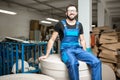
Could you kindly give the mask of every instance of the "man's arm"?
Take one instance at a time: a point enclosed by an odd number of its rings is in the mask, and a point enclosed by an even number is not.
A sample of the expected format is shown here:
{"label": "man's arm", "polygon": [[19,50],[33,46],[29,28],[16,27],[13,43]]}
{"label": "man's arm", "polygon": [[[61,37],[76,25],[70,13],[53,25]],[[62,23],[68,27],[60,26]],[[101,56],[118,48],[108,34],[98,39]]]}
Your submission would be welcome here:
{"label": "man's arm", "polygon": [[54,31],[49,41],[48,41],[46,54],[47,55],[39,57],[39,60],[47,58],[49,55],[52,47],[58,35],[58,32]]}
{"label": "man's arm", "polygon": [[86,43],[84,37],[84,35],[82,34],[80,34],[80,39],[79,37],[81,45],[83,48],[83,50],[86,50]]}

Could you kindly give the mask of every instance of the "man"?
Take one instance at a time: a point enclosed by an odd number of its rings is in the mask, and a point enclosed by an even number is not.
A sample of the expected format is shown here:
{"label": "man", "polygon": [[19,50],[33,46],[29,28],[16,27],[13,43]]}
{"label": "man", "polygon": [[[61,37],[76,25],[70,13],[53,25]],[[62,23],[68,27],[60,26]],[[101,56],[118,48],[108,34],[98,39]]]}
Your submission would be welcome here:
{"label": "man", "polygon": [[49,41],[48,42],[46,55],[44,56],[39,57],[39,60],[44,59],[48,57],[51,49],[54,43],[54,42],[58,35],[59,35],[61,42],[61,57],[62,61],[66,64],[67,67],[70,80],[79,80],[79,72],[78,67],[79,65],[78,60],[80,60],[86,62],[89,66],[90,64],[92,75],[92,80],[101,80],[101,64],[100,60],[99,60],[92,54],[86,51],[85,38],[84,40],[83,31],[82,24],[77,21],[76,21],[75,17],[77,16],[77,8],[73,5],[69,5],[66,9],[66,17],[68,17],[64,20],[63,20],[57,24],[56,23],[55,30],[52,35]]}

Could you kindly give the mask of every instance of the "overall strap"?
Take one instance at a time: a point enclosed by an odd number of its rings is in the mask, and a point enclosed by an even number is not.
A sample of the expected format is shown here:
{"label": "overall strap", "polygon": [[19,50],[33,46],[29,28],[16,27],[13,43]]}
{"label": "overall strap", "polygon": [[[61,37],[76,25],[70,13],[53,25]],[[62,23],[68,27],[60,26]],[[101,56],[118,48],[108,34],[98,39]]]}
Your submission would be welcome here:
{"label": "overall strap", "polygon": [[76,29],[80,28],[79,27],[79,23],[80,22],[76,21]]}
{"label": "overall strap", "polygon": [[[67,29],[66,20],[65,19],[61,21],[65,28],[66,29]],[[80,28],[79,27],[79,23],[80,22],[76,21],[76,29]]]}
{"label": "overall strap", "polygon": [[66,20],[65,19],[61,21],[65,28],[66,29],[67,29]]}

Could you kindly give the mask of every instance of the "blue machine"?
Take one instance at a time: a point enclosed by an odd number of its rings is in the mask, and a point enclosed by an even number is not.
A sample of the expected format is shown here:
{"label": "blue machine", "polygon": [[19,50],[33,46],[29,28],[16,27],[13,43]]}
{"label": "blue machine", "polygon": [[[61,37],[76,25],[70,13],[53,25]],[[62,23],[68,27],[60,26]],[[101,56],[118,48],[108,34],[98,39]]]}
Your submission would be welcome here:
{"label": "blue machine", "polygon": [[0,43],[0,77],[2,74],[2,59],[1,48],[2,48]]}
{"label": "blue machine", "polygon": [[33,52],[34,56],[34,62],[37,58],[36,57],[36,52],[38,52],[40,57],[41,53],[41,49],[40,48],[44,49],[44,52],[42,53],[46,53],[46,50],[47,42],[30,43],[26,43],[10,42],[0,42],[0,75],[3,75],[10,74],[14,63],[16,63],[16,73],[19,73],[18,66],[19,66],[18,61],[18,59],[21,59],[22,61],[22,68],[21,72],[24,73],[37,72],[41,71],[40,70],[38,66],[38,64],[30,63],[28,64],[30,65],[36,68],[34,69],[36,70],[25,72],[24,69],[24,60],[28,60],[26,59],[26,55],[28,59],[29,58],[33,55],[31,55]]}

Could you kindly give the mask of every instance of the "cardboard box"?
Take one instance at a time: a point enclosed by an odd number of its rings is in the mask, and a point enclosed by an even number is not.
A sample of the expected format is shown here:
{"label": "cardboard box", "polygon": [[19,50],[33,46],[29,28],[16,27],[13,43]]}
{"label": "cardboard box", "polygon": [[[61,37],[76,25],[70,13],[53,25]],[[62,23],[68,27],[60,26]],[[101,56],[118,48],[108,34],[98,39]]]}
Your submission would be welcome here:
{"label": "cardboard box", "polygon": [[39,30],[39,20],[31,20],[30,23],[30,30]]}
{"label": "cardboard box", "polygon": [[110,60],[104,58],[100,58],[101,61],[104,62],[111,63],[115,63],[116,65],[117,62]]}
{"label": "cardboard box", "polygon": [[100,52],[99,57],[102,58],[112,61],[117,62],[117,59],[115,55],[112,55],[108,53],[101,53]]}
{"label": "cardboard box", "polygon": [[120,48],[120,42],[116,42],[118,43],[106,44],[101,45],[101,47],[111,50],[115,51]]}

